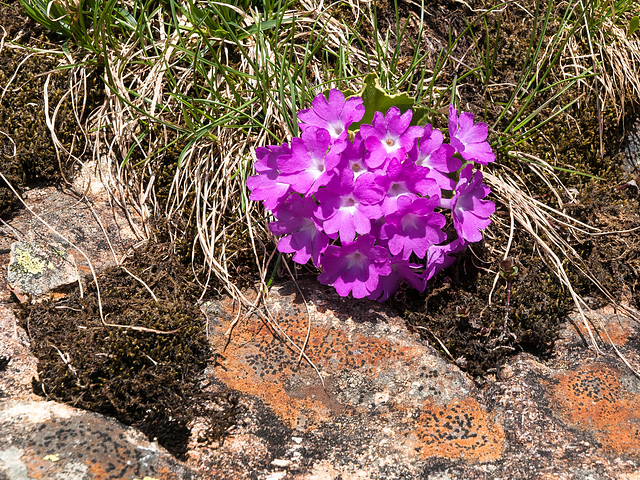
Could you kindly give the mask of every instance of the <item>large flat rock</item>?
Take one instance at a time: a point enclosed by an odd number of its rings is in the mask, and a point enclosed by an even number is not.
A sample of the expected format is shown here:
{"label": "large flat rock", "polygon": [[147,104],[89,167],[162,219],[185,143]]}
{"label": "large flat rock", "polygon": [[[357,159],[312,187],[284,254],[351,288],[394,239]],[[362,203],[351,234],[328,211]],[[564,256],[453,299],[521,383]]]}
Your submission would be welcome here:
{"label": "large flat rock", "polygon": [[[516,355],[501,368],[495,379],[479,390],[461,370],[447,362],[381,305],[366,301],[345,300],[312,280],[300,283],[307,304],[290,284],[273,289],[264,314],[242,319],[227,338],[227,332],[238,314],[232,301],[212,302],[206,306],[213,343],[223,352],[210,370],[209,389],[221,383],[239,392],[246,414],[222,445],[194,445],[190,462],[200,467],[207,478],[331,479],[506,478],[633,478],[640,468],[640,382],[609,349],[596,357],[586,341],[586,331],[578,319],[568,324],[554,357],[545,362],[525,353]],[[616,314],[593,312],[591,329],[603,336],[605,325],[631,364],[640,365],[637,324]],[[309,361],[301,360],[292,342],[304,348]]]}
{"label": "large flat rock", "polygon": [[[287,480],[338,479],[605,479],[640,480],[640,381],[607,344],[611,341],[632,367],[640,371],[640,335],[637,323],[610,309],[589,313],[590,328],[604,350],[598,354],[589,344],[589,333],[579,318],[570,318],[551,356],[544,360],[522,352],[512,357],[481,387],[412,331],[384,304],[342,298],[313,279],[300,279],[301,294],[291,281],[273,288],[261,313],[245,316],[229,298],[205,303],[210,339],[217,353],[202,380],[202,389],[229,393],[237,407],[237,423],[217,443],[206,439],[207,418],[195,419],[186,463],[180,462],[138,432],[106,417],[44,400],[33,392],[31,379],[37,375],[37,360],[30,354],[28,334],[17,323],[11,305],[17,301],[3,281],[0,292],[0,479],[171,479],[175,478]],[[113,214],[99,189],[85,188],[94,212],[80,198],[50,189],[28,192],[29,202],[38,213],[91,259],[96,269],[115,263],[111,247],[119,258],[136,239],[123,217]],[[15,240],[62,246],[73,255],[80,273],[89,273],[89,267],[80,252],[25,211],[8,221],[10,227],[0,231],[0,260],[8,266],[10,246]],[[294,345],[304,346],[305,358]]]}

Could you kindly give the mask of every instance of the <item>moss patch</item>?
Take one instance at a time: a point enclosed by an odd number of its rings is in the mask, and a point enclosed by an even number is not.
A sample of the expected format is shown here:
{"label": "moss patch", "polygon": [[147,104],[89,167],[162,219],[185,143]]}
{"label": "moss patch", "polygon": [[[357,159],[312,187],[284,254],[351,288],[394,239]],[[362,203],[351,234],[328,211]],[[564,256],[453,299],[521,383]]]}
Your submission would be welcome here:
{"label": "moss patch", "polygon": [[[585,261],[585,270],[612,293],[616,301],[630,301],[633,308],[640,310],[640,236],[637,229],[640,225],[640,190],[630,185],[623,189],[616,189],[609,185],[591,183],[583,188],[578,198],[578,202],[567,207],[568,213],[599,229],[603,232],[616,232],[608,235],[582,235],[574,240],[574,247]],[[580,292],[590,296],[592,306],[598,307],[608,302],[595,287],[583,277],[578,276],[576,271],[575,282]]]}
{"label": "moss patch", "polygon": [[405,293],[402,304],[395,304],[404,308],[408,323],[446,357],[480,381],[499,366],[504,359],[515,352],[526,351],[542,356],[548,354],[558,334],[562,322],[573,306],[572,302],[557,279],[525,240],[520,239],[512,253],[514,262],[518,269],[511,283],[508,313],[507,330],[503,329],[507,312],[507,295],[510,288],[501,276],[488,303],[500,259],[491,256],[481,247],[477,245],[461,254],[455,264],[432,281],[428,290],[421,295]]}
{"label": "moss patch", "polygon": [[[146,288],[121,268],[106,269],[99,279],[103,311],[107,322],[126,327],[105,327],[100,321],[97,295],[93,284],[81,299],[78,291],[68,299],[23,307],[22,320],[31,340],[32,350],[38,358],[38,381],[34,380],[34,391],[48,398],[114,417],[124,423],[136,427],[178,456],[185,454],[190,435],[189,423],[197,417],[203,417],[209,423],[208,439],[219,438],[233,422],[237,406],[224,389],[215,394],[204,394],[201,386],[202,374],[213,355],[205,333],[205,318],[196,304],[200,290],[187,273],[187,269],[176,260],[167,244],[149,246],[136,253],[126,266],[128,270],[146,282],[158,298],[156,303]],[[126,325],[169,332],[165,334],[129,329]]]}
{"label": "moss patch", "polygon": [[[35,52],[31,48],[46,49],[52,46],[40,27],[20,13],[19,1],[0,4],[0,25],[8,32],[0,56],[0,91],[9,86],[0,104],[0,161],[3,173],[18,191],[28,185],[40,182],[59,182],[63,176],[71,177],[78,164],[68,159],[65,153],[61,152],[62,165],[59,161],[46,121],[44,98],[44,86],[48,76],[49,109],[50,117],[60,102],[56,117],[56,134],[64,149],[77,155],[81,154],[86,146],[86,140],[78,127],[69,94],[63,99],[70,87],[70,70],[56,70],[60,63],[60,58],[52,54]],[[87,116],[103,97],[103,89],[96,81],[96,76],[89,76],[88,81],[88,94],[85,99],[84,115]],[[17,205],[17,199],[0,179],[0,215],[4,215]],[[16,48],[5,43],[17,37],[26,48]]]}

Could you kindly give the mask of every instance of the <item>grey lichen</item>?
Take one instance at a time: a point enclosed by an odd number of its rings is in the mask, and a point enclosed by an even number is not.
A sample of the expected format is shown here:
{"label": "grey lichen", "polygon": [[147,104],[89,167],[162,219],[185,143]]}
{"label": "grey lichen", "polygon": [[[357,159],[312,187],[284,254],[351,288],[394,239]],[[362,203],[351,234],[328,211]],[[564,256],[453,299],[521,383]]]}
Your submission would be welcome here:
{"label": "grey lichen", "polygon": [[74,283],[78,281],[78,274],[71,254],[59,245],[38,245],[31,243],[21,241],[11,244],[11,258],[8,270],[7,282],[14,291],[34,297],[38,297],[48,292]]}

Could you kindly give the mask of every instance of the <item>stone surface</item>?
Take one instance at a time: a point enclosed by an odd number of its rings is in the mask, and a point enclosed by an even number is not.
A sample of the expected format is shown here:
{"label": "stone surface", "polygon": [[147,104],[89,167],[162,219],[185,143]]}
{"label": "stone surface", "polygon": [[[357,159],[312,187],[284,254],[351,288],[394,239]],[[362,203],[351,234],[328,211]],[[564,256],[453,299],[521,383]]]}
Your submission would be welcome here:
{"label": "stone surface", "polygon": [[22,297],[27,295],[36,299],[44,294],[61,288],[69,287],[80,280],[74,257],[66,250],[59,245],[41,245],[33,243],[19,241],[11,244],[11,257],[8,267],[7,282],[14,294],[24,300]]}
{"label": "stone surface", "polygon": [[191,470],[183,466],[156,444],[148,441],[140,433],[106,417],[52,402],[36,401],[7,401],[0,404],[0,479],[21,480],[41,479],[62,480],[87,480],[92,479],[117,480],[130,479],[187,480],[196,478]]}
{"label": "stone surface", "polygon": [[[39,398],[32,392],[31,380],[37,373],[37,360],[31,353],[29,349],[29,341],[26,333],[18,324],[10,305],[6,304],[0,304],[0,358],[4,366],[0,371],[0,402],[6,399],[34,399]],[[0,289],[7,296],[7,287]]]}
{"label": "stone surface", "polygon": [[[366,301],[345,300],[311,280],[301,284],[307,306],[290,284],[273,289],[268,305],[270,323],[255,316],[237,323],[228,342],[226,334],[236,315],[232,302],[211,302],[207,306],[213,342],[224,350],[210,373],[209,385],[222,383],[238,391],[245,410],[244,418],[221,446],[194,444],[190,461],[201,468],[205,478],[230,478],[343,479],[591,478],[595,479],[632,478],[640,470],[640,382],[608,348],[597,357],[588,345],[585,327],[577,319],[567,325],[554,356],[545,362],[523,353],[515,356],[500,369],[495,378],[480,389],[456,367],[448,363],[380,305]],[[591,313],[592,331],[603,337],[605,327],[631,365],[640,366],[637,323],[610,312]],[[302,345],[311,325],[305,351],[317,370],[306,361],[298,362],[299,354],[289,341]]]}
{"label": "stone surface", "polygon": [[629,127],[621,148],[621,152],[624,154],[623,161],[623,169],[626,174],[631,174],[637,177],[638,171],[638,167],[640,164],[640,119],[637,117]]}
{"label": "stone surface", "polygon": [[[422,460],[435,456],[451,459],[463,457],[473,461],[488,461],[498,459],[504,447],[504,432],[482,405],[474,398],[475,386],[465,375],[442,359],[437,352],[409,333],[399,319],[389,316],[382,306],[369,302],[342,301],[333,292],[314,290],[315,282],[309,284],[308,301],[311,329],[305,352],[318,371],[304,361],[298,362],[296,352],[289,348],[283,335],[273,335],[272,330],[256,318],[240,323],[234,330],[219,367],[211,370],[213,377],[234,389],[257,398],[270,409],[286,431],[300,434],[304,441],[285,459],[293,469],[312,460],[327,460],[336,468],[355,468],[368,477],[389,465],[404,465],[407,472],[417,473]],[[278,328],[299,346],[304,343],[308,325],[304,304],[296,300],[290,286],[274,290],[268,307]],[[235,316],[226,303],[208,305],[214,342],[222,346],[226,341],[225,333]],[[293,453],[305,449],[308,458]]]}

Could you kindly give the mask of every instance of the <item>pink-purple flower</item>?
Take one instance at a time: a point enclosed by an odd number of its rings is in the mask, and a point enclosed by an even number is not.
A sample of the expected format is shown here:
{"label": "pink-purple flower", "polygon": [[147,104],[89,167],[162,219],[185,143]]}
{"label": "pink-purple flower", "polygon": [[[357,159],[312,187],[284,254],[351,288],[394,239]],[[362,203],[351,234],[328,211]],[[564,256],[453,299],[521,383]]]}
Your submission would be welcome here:
{"label": "pink-purple flower", "polygon": [[397,107],[373,114],[372,125],[362,125],[355,135],[349,133],[350,124],[361,120],[365,112],[362,99],[358,97],[345,98],[341,92],[335,89],[314,99],[311,108],[299,112],[301,135],[292,139],[290,143],[256,148],[255,175],[247,179],[251,200],[262,202],[275,218],[268,226],[279,239],[277,247],[280,252],[290,254],[294,262],[305,264],[310,261],[321,270],[318,280],[335,288],[339,295],[386,301],[404,282],[419,291],[425,290],[428,281],[455,260],[454,255],[471,242],[480,241],[496,205],[487,198],[491,190],[483,182],[482,172],[474,169],[473,163],[486,165],[496,158],[487,140],[488,129],[485,123],[473,124],[473,115],[450,108],[449,123],[450,144],[444,143],[444,135],[430,124],[425,127],[411,125],[412,111],[402,113]]}
{"label": "pink-purple flower", "polygon": [[291,187],[289,183],[285,181],[281,173],[278,169],[277,162],[280,157],[289,155],[292,152],[286,143],[279,146],[260,147],[256,149],[256,161],[254,165],[256,171],[258,175],[252,176],[247,179],[247,186],[251,192],[249,198],[253,201],[262,201],[266,209],[273,210],[286,199],[287,195],[291,192]]}
{"label": "pink-purple flower", "polygon": [[303,123],[299,124],[303,131],[310,127],[315,127],[325,129],[329,134],[332,141],[346,137],[348,129],[352,122],[357,122],[361,120],[365,112],[362,98],[358,97],[351,97],[345,100],[344,94],[340,91],[336,89],[331,89],[329,93],[328,99],[322,94],[315,97],[312,102],[312,108],[298,111],[298,117]]}
{"label": "pink-purple flower", "polygon": [[394,213],[386,216],[384,224],[381,229],[380,238],[387,241],[390,253],[394,255],[401,255],[403,259],[408,260],[412,253],[423,259],[429,248],[446,240],[447,236],[442,230],[446,223],[444,215],[434,211],[439,203],[439,197],[428,198],[412,198],[405,195],[398,200],[397,209]]}
{"label": "pink-purple flower", "polygon": [[355,178],[369,171],[369,169],[364,161],[368,153],[364,147],[364,143],[361,136],[360,132],[357,132],[354,137],[353,142],[349,142],[341,155],[341,161],[336,170],[342,171],[348,169],[352,171]]}
{"label": "pink-purple flower", "polygon": [[491,162],[495,161],[495,156],[489,144],[486,140],[488,135],[488,127],[486,123],[482,122],[474,124],[473,119],[473,114],[467,112],[461,113],[458,117],[458,110],[452,105],[450,105],[449,112],[449,127],[450,143],[465,160],[472,161],[485,165]]}
{"label": "pink-purple flower", "polygon": [[429,168],[429,177],[434,179],[440,188],[446,190],[453,190],[456,183],[451,175],[462,167],[462,161],[454,156],[456,150],[451,145],[443,144],[443,134],[438,130],[434,130],[432,124],[427,124],[422,135],[414,147],[409,153],[409,158],[413,160],[416,165]]}
{"label": "pink-purple flower", "polygon": [[453,224],[460,238],[468,242],[479,242],[482,238],[481,231],[491,223],[490,216],[495,212],[495,203],[484,199],[490,192],[490,188],[483,183],[482,171],[476,171],[474,175],[473,165],[468,165],[460,172],[460,178],[457,184],[454,198],[447,200],[441,200],[440,206],[452,209]]}
{"label": "pink-purple flower", "polygon": [[395,158],[389,164],[386,170],[386,174],[378,175],[375,180],[385,193],[382,199],[382,214],[387,215],[396,211],[399,199],[406,196],[415,198],[419,195],[428,197],[441,195],[441,191],[436,181],[428,176],[429,169],[421,167],[410,161],[405,161],[401,163]]}
{"label": "pink-purple flower", "polygon": [[402,282],[407,283],[420,292],[424,291],[426,287],[426,282],[423,275],[419,273],[422,266],[403,259],[401,255],[397,255],[390,258],[391,273],[387,275],[379,277],[377,288],[372,293],[368,295],[368,299],[384,302],[394,294]]}
{"label": "pink-purple flower", "polygon": [[377,168],[383,166],[391,160],[396,159],[402,161],[406,158],[407,152],[413,148],[415,141],[423,132],[423,127],[410,125],[412,117],[412,111],[408,110],[403,115],[398,107],[391,107],[385,116],[380,111],[374,114],[372,125],[362,125],[359,130],[364,141],[364,145],[369,154],[365,161],[369,168]]}
{"label": "pink-purple flower", "polygon": [[371,220],[379,218],[381,214],[380,206],[369,202],[369,195],[376,193],[373,189],[367,188],[368,184],[366,175],[355,179],[351,170],[345,170],[340,178],[333,179],[326,188],[318,192],[315,197],[319,203],[315,211],[318,218],[322,219],[324,231],[334,239],[338,233],[342,242],[351,242],[355,239],[356,234],[361,235],[368,234],[371,229]]}
{"label": "pink-purple flower", "polygon": [[465,248],[466,244],[463,239],[459,238],[448,244],[434,246],[429,249],[426,261],[426,267],[422,277],[425,283],[444,269],[450,266],[456,259],[451,255],[461,251]]}
{"label": "pink-purple flower", "polygon": [[350,293],[356,298],[363,298],[369,295],[378,287],[379,277],[391,274],[391,269],[388,251],[383,247],[375,245],[375,238],[369,235],[362,235],[355,242],[345,244],[341,246],[332,245],[327,248],[322,258],[323,273],[317,278],[322,284],[332,285],[341,296],[346,296]]}
{"label": "pink-purple flower", "polygon": [[325,186],[336,173],[333,169],[340,163],[340,154],[347,144],[341,143],[332,146],[330,135],[326,130],[313,127],[306,130],[302,133],[301,138],[293,138],[290,155],[280,155],[277,161],[278,168],[282,175],[282,181],[290,184],[293,190],[308,196],[318,191],[321,186]]}
{"label": "pink-purple flower", "polygon": [[283,235],[278,242],[278,251],[285,253],[293,253],[293,261],[304,265],[311,259],[316,267],[320,267],[320,257],[329,244],[329,238],[322,230],[320,222],[314,217],[315,201],[310,198],[302,198],[297,194],[291,194],[285,203],[279,205],[273,212],[276,221],[270,223],[269,227],[275,235]]}

